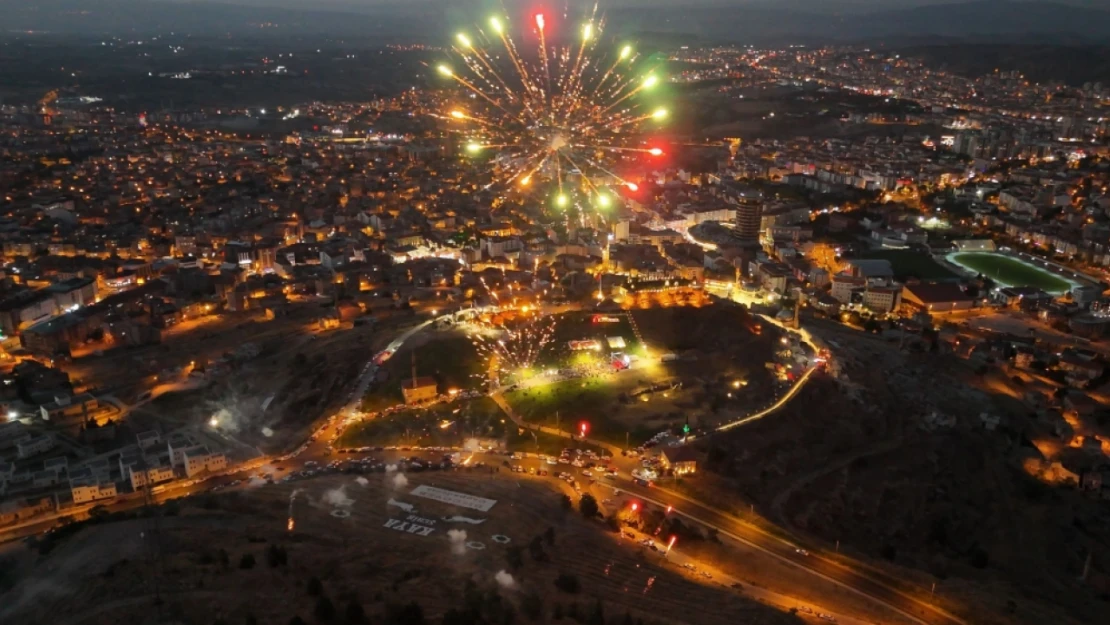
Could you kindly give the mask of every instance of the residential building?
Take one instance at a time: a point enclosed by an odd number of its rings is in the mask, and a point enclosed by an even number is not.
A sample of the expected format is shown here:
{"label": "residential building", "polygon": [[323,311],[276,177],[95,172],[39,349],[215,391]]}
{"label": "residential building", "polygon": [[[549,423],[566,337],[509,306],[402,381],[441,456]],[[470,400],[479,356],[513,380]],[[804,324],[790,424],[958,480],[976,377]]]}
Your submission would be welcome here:
{"label": "residential building", "polygon": [[16,444],[18,458],[23,459],[28,458],[47,451],[55,447],[56,443],[53,434],[42,434],[42,435],[31,437]]}
{"label": "residential building", "polygon": [[897,309],[901,302],[901,288],[895,287],[868,287],[863,293],[863,304],[868,308],[876,312],[885,313],[889,313]]}
{"label": "residential building", "polygon": [[437,384],[434,378],[430,377],[417,377],[404,380],[402,383],[402,391],[406,404],[418,404],[433,400],[438,396]]}
{"label": "residential building", "polygon": [[222,453],[218,452],[210,452],[206,446],[199,446],[183,451],[185,473],[188,478],[203,472],[216,472],[226,468],[227,464],[226,456]]}
{"label": "residential building", "polygon": [[669,447],[665,449],[660,456],[661,464],[664,469],[672,471],[674,475],[679,476],[696,473],[697,467],[697,455],[691,447],[683,445],[675,447]]}
{"label": "residential building", "polygon": [[106,482],[71,482],[71,493],[74,504],[78,505],[106,499],[116,498],[117,494],[116,483],[108,481]]}

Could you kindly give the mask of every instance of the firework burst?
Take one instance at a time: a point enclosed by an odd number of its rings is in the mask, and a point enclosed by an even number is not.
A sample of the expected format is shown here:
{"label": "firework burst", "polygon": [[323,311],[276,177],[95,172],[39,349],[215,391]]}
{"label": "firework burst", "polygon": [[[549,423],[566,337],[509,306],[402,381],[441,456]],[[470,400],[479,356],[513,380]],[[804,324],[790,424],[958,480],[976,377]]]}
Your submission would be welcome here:
{"label": "firework burst", "polygon": [[597,17],[597,6],[584,22],[568,25],[569,37],[553,37],[553,24],[542,14],[533,15],[529,36],[536,38],[536,53],[524,54],[511,34],[508,20],[495,15],[486,25],[457,35],[451,60],[437,65],[438,74],[459,86],[462,97],[449,104],[440,116],[464,137],[465,153],[474,160],[486,162],[492,173],[487,189],[494,186],[521,189],[542,184],[549,185],[552,204],[558,209],[594,207],[604,211],[614,202],[614,187],[623,186],[635,191],[637,186],[614,172],[614,161],[631,152],[659,156],[663,150],[646,145],[640,133],[646,124],[657,126],[667,121],[668,109],[649,102],[648,94],[663,80],[659,69],[641,61],[631,45],[607,46],[603,35],[604,19]]}
{"label": "firework burst", "polygon": [[486,363],[486,372],[493,374],[498,374],[503,371],[514,374],[528,371],[533,367],[546,346],[551,343],[554,335],[555,323],[551,316],[536,316],[514,319],[502,325],[484,323],[469,334],[480,358]]}

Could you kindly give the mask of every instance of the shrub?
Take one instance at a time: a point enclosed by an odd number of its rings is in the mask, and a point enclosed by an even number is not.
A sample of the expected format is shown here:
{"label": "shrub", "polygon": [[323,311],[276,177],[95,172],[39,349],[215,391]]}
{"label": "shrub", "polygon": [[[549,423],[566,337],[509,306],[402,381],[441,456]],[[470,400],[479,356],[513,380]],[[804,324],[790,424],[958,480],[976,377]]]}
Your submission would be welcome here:
{"label": "shrub", "polygon": [[557,588],[562,591],[571,594],[575,594],[579,592],[581,588],[580,582],[576,576],[572,574],[564,572],[559,574],[554,583]]}

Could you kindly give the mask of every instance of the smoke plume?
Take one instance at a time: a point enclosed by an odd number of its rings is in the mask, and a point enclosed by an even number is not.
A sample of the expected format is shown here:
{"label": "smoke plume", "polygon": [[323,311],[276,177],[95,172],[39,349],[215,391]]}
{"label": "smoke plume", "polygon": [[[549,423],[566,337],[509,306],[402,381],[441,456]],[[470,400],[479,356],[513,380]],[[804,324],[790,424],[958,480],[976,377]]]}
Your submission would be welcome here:
{"label": "smoke plume", "polygon": [[504,570],[500,570],[494,577],[499,586],[505,589],[511,589],[515,587],[515,580],[511,574]]}
{"label": "smoke plume", "polygon": [[346,486],[344,485],[325,492],[323,498],[324,502],[338,508],[348,508],[353,505],[354,501],[346,495]]}
{"label": "smoke plume", "polygon": [[467,538],[467,532],[463,530],[452,529],[447,531],[447,536],[450,542],[451,550],[454,555],[462,555],[465,553],[466,549],[465,543]]}

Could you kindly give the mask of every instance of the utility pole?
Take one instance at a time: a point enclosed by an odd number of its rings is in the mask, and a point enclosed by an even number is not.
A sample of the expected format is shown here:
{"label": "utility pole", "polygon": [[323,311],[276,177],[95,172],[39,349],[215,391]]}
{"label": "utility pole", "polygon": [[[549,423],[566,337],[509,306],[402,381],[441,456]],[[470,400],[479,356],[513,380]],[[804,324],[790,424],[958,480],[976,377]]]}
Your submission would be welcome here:
{"label": "utility pole", "polygon": [[155,597],[155,605],[157,617],[160,622],[162,614],[161,609],[163,603],[160,592],[161,578],[163,567],[160,520],[161,512],[155,506],[151,475],[145,453],[140,452],[140,460],[138,464],[144,476],[143,492],[144,508],[151,522],[148,544],[151,550],[152,560],[154,571],[151,580]]}

